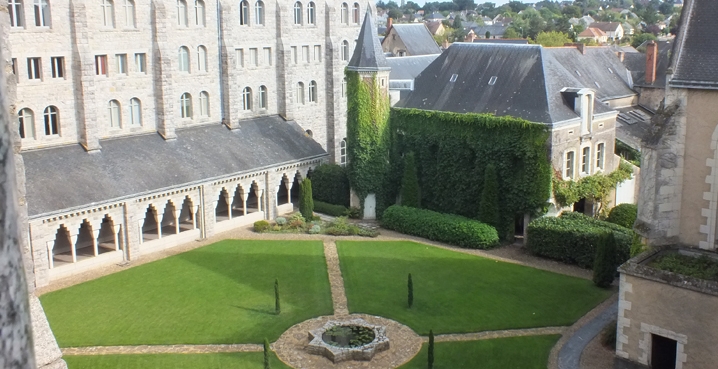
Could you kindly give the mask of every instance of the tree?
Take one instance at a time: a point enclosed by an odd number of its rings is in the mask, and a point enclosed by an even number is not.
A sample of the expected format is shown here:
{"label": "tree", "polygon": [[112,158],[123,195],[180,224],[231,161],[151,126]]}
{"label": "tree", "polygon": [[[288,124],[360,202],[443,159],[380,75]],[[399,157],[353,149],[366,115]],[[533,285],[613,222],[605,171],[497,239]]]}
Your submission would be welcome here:
{"label": "tree", "polygon": [[408,275],[408,285],[407,283],[408,291],[408,306],[410,309],[413,305],[413,298],[414,300],[413,291],[413,285],[412,276],[410,272]]}
{"label": "tree", "polygon": [[582,17],[581,8],[577,6],[571,5],[567,5],[569,6],[565,6],[562,10],[562,14],[569,18],[580,18]]}
{"label": "tree", "polygon": [[300,197],[299,210],[302,215],[307,221],[311,221],[313,217],[313,211],[314,207],[312,193],[312,186],[310,178],[305,178],[300,184]]}
{"label": "tree", "polygon": [[457,30],[463,30],[461,17],[457,15],[454,20],[453,27],[454,28]]}
{"label": "tree", "polygon": [[391,8],[388,12],[388,17],[395,19],[401,19],[403,15],[402,11],[396,8],[392,9]]}
{"label": "tree", "polygon": [[662,14],[667,16],[672,14],[673,12],[674,7],[673,2],[672,0],[664,0],[658,7],[658,9]]}
{"label": "tree", "polygon": [[515,39],[520,38],[520,36],[516,29],[512,27],[508,27],[504,33],[503,38],[508,39]]}
{"label": "tree", "polygon": [[264,357],[264,369],[271,369],[270,362],[269,352],[270,350],[270,346],[269,342],[267,338],[265,338],[263,347]]}
{"label": "tree", "polygon": [[536,37],[536,43],[541,45],[545,47],[553,47],[562,46],[566,43],[571,43],[572,41],[567,34],[560,32],[540,32]]}
{"label": "tree", "polygon": [[275,279],[275,283],[274,287],[275,293],[275,312],[278,316],[280,314],[281,310],[280,303],[279,288],[278,279]]}
{"label": "tree", "polygon": [[484,174],[484,181],[478,215],[480,221],[491,226],[498,230],[499,222],[499,188],[497,175],[495,166],[492,164],[487,164]]}
{"label": "tree", "polygon": [[517,13],[527,8],[528,5],[524,3],[521,1],[511,1],[507,4],[511,9],[512,12]]}
{"label": "tree", "polygon": [[647,41],[653,40],[657,40],[656,36],[650,33],[641,33],[641,34],[634,36],[631,42],[631,45],[635,48],[639,47],[642,44]]}
{"label": "tree", "polygon": [[598,287],[607,288],[612,284],[615,276],[617,267],[616,259],[617,249],[615,237],[612,232],[608,232],[599,242],[597,246],[596,255],[594,260],[593,273],[593,281]]}
{"label": "tree", "polygon": [[[488,39],[492,36],[491,35],[490,31],[486,31],[485,34],[485,38]],[[509,37],[504,37],[507,38]]]}
{"label": "tree", "polygon": [[430,330],[429,336],[428,353],[428,367],[429,369],[433,369],[434,359],[434,337],[433,330]]}
{"label": "tree", "polygon": [[453,2],[456,6],[458,9],[456,10],[473,10],[477,7],[474,0],[453,0]]}
{"label": "tree", "polygon": [[404,170],[401,187],[401,204],[404,206],[419,208],[420,206],[419,186],[413,151],[404,155]]}

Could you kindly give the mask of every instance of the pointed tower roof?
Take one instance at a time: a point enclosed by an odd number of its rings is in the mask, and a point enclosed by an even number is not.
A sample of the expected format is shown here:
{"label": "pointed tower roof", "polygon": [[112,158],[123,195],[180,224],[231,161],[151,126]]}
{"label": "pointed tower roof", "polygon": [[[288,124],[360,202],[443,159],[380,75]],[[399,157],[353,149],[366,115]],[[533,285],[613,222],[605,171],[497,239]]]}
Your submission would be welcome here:
{"label": "pointed tower roof", "polygon": [[353,55],[348,65],[347,69],[353,71],[367,71],[390,70],[385,58],[383,50],[376,34],[376,29],[373,21],[370,7],[368,5],[366,14]]}

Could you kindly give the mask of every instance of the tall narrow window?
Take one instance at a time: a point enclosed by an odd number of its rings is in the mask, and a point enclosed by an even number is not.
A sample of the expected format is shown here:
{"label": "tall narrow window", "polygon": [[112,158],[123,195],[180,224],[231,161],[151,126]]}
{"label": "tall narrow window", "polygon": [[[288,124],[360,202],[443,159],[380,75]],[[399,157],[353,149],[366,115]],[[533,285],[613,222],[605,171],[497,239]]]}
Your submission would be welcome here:
{"label": "tall narrow window", "polygon": [[342,97],[346,97],[347,87],[347,82],[346,78],[347,77],[343,78],[342,85],[341,84],[342,90]]}
{"label": "tall narrow window", "polygon": [[64,78],[64,57],[51,57],[52,77],[53,78]]}
{"label": "tall narrow window", "polygon": [[316,7],[314,2],[309,2],[308,6],[307,7],[307,24],[311,24],[312,25],[316,24]]}
{"label": "tall narrow window", "polygon": [[192,118],[192,103],[191,96],[189,93],[185,93],[181,95],[180,101],[181,117],[184,118]]}
{"label": "tall narrow window", "polygon": [[349,59],[349,44],[346,40],[342,42],[341,55],[341,59],[344,61],[348,61]]}
{"label": "tall narrow window", "polygon": [[315,81],[311,81],[309,85],[309,102],[317,102],[317,84]]}
{"label": "tall narrow window", "polygon": [[128,70],[127,61],[127,54],[118,54],[116,55],[117,65],[117,72],[120,74],[127,74]]}
{"label": "tall narrow window", "polygon": [[204,1],[200,0],[195,0],[195,25],[201,27],[205,27],[206,25],[205,10],[205,5]]}
{"label": "tall narrow window", "polygon": [[584,174],[589,174],[590,172],[590,165],[591,161],[590,154],[590,147],[584,147],[582,150],[582,165],[581,172]]}
{"label": "tall narrow window", "polygon": [[21,0],[8,0],[8,9],[10,17],[10,23],[11,27],[24,27],[23,5]]}
{"label": "tall narrow window", "polygon": [[255,24],[259,25],[263,25],[264,23],[264,3],[261,1],[257,1],[255,4]]}
{"label": "tall narrow window", "polygon": [[201,92],[200,93],[199,99],[200,111],[200,116],[203,117],[208,117],[209,115],[209,97],[207,92],[203,91]]}
{"label": "tall narrow window", "polygon": [[296,46],[291,46],[291,52],[293,63],[296,64],[298,63],[298,51]]}
{"label": "tall narrow window", "polygon": [[268,104],[267,97],[267,90],[266,86],[260,86],[259,91],[259,107],[262,109],[267,109]]}
{"label": "tall narrow window", "polygon": [[32,110],[25,108],[21,109],[18,115],[19,123],[19,134],[22,139],[31,138],[35,138],[34,117]]}
{"label": "tall narrow window", "polygon": [[345,137],[341,142],[340,145],[340,164],[341,166],[345,166],[347,162],[347,142]]}
{"label": "tall narrow window", "polygon": [[258,66],[258,52],[257,48],[251,48],[249,49],[249,53],[250,65],[253,66]]}
{"label": "tall narrow window", "polygon": [[340,22],[343,24],[348,24],[349,15],[349,11],[348,4],[346,3],[342,3],[340,11]]}
{"label": "tall narrow window", "polygon": [[565,179],[569,179],[573,178],[574,174],[575,157],[575,153],[574,151],[570,151],[566,153],[565,172],[564,170],[565,175]]}
{"label": "tall narrow window", "polygon": [[294,24],[297,25],[301,25],[302,23],[302,6],[301,2],[296,1],[294,5]]}
{"label": "tall narrow window", "polygon": [[96,55],[95,57],[96,75],[102,75],[107,76],[107,56],[105,55]]}
{"label": "tall narrow window", "polygon": [[319,45],[315,45],[314,48],[314,61],[319,62],[321,61],[321,46]]}
{"label": "tall narrow window", "polygon": [[13,75],[17,76],[18,72],[17,70],[18,66],[17,64],[17,60],[16,58],[12,58],[11,60],[11,64],[12,70]]}
{"label": "tall narrow window", "polygon": [[189,63],[190,61],[189,54],[189,50],[188,48],[183,46],[184,47],[180,47],[179,52],[179,71],[188,72],[190,71]]}
{"label": "tall narrow window", "polygon": [[352,11],[352,22],[355,24],[359,24],[360,14],[360,7],[358,3],[354,3]]}
{"label": "tall narrow window", "polygon": [[42,79],[41,60],[40,58],[28,58],[27,61],[28,79],[33,80],[38,80]]}
{"label": "tall narrow window", "polygon": [[142,73],[146,73],[146,54],[144,53],[136,53],[135,56],[135,68],[137,72]]}
{"label": "tall narrow window", "polygon": [[263,49],[264,57],[264,64],[270,66],[272,65],[272,57],[271,48],[267,47]]}
{"label": "tall narrow window", "polygon": [[45,135],[59,135],[59,121],[58,112],[57,108],[53,106],[48,106],[44,111],[43,115],[44,121]]}
{"label": "tall narrow window", "polygon": [[50,9],[49,5],[48,0],[34,0],[34,5],[35,25],[38,27],[51,27]]}
{"label": "tall narrow window", "polygon": [[187,20],[187,4],[185,0],[177,0],[177,21],[179,26],[184,26],[186,27],[188,23]]}
{"label": "tall narrow window", "polygon": [[604,169],[604,160],[605,144],[600,142],[597,146],[596,151],[596,165],[597,169]]}
{"label": "tall narrow window", "polygon": [[207,51],[205,47],[203,46],[199,46],[198,49],[198,70],[201,71],[206,72],[207,70]]}
{"label": "tall narrow window", "polygon": [[110,0],[102,0],[101,4],[103,17],[103,24],[105,27],[114,28],[114,3]]}
{"label": "tall narrow window", "polygon": [[110,128],[121,128],[121,122],[120,103],[116,100],[111,100],[109,103],[109,124]]}
{"label": "tall narrow window", "polygon": [[309,63],[310,59],[309,50],[309,46],[302,46],[302,61],[306,63]]}
{"label": "tall narrow window", "polygon": [[305,104],[304,87],[304,83],[300,81],[297,85],[296,92],[296,103],[299,104]]}
{"label": "tall narrow window", "polygon": [[236,49],[235,51],[236,63],[236,67],[239,68],[243,68],[244,66],[244,53],[243,49]]}
{"label": "tall narrow window", "polygon": [[249,5],[248,1],[242,1],[240,4],[240,25],[249,25]]}
{"label": "tall narrow window", "polygon": [[252,92],[251,88],[247,87],[246,86],[243,90],[242,94],[243,104],[243,110],[248,111],[252,110]]}
{"label": "tall narrow window", "polygon": [[124,0],[123,8],[125,27],[128,28],[136,28],[135,13],[135,5],[133,0]]}
{"label": "tall narrow window", "polygon": [[130,101],[130,124],[134,126],[142,126],[141,101],[137,98],[132,98]]}

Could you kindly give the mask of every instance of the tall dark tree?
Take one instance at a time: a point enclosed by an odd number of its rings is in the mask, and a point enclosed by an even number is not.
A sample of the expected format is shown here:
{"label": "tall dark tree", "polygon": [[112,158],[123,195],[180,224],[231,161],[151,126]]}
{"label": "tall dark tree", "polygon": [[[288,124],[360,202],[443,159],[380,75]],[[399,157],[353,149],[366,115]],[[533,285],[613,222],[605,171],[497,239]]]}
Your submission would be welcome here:
{"label": "tall dark tree", "polygon": [[263,363],[264,363],[263,367],[265,368],[263,369],[271,369],[270,362],[270,358],[269,354],[270,350],[270,345],[268,339],[265,338],[263,346],[264,359]]}
{"label": "tall dark tree", "polygon": [[617,247],[615,238],[612,232],[608,232],[601,240],[597,246],[596,255],[594,260],[593,281],[598,287],[607,288],[611,285],[614,279],[617,268],[616,256],[617,252]]}
{"label": "tall dark tree", "polygon": [[428,367],[429,369],[433,369],[434,359],[434,337],[433,330],[430,330],[429,336],[428,353]]}
{"label": "tall dark tree", "polygon": [[414,296],[413,291],[413,285],[412,276],[410,272],[408,275],[408,281],[407,285],[408,289],[408,306],[410,309],[413,305]]}
{"label": "tall dark tree", "polygon": [[404,160],[404,169],[401,187],[401,204],[404,206],[419,208],[420,206],[419,186],[415,161],[415,157],[413,152],[405,153]]}
{"label": "tall dark tree", "polygon": [[500,219],[499,216],[499,190],[498,179],[495,166],[492,164],[487,164],[484,174],[484,181],[478,215],[480,221],[493,227],[498,229]]}
{"label": "tall dark tree", "polygon": [[300,198],[299,209],[301,214],[307,221],[311,221],[313,217],[313,211],[314,207],[312,193],[312,184],[310,178],[305,178],[300,184]]}
{"label": "tall dark tree", "polygon": [[280,302],[279,287],[278,279],[275,279],[275,283],[274,287],[275,293],[275,312],[277,315],[280,314],[281,310]]}

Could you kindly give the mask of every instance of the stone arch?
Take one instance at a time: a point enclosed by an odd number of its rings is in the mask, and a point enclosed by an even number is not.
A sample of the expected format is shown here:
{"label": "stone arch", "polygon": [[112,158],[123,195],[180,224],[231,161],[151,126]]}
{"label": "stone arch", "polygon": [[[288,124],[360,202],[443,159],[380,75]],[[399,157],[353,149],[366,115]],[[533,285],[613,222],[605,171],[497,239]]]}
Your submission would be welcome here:
{"label": "stone arch", "polygon": [[173,200],[168,200],[162,210],[161,218],[160,222],[162,229],[161,234],[166,234],[166,235],[179,233],[179,225],[177,221],[178,210]]}
{"label": "stone arch", "polygon": [[179,224],[180,232],[196,229],[198,225],[197,220],[197,213],[194,202],[189,196],[185,196],[182,200],[182,203],[179,212],[179,216],[178,220]]}
{"label": "stone arch", "polygon": [[161,227],[159,227],[158,215],[158,211],[154,204],[149,204],[146,210],[145,215],[144,222],[142,226],[142,241],[145,242],[161,238]]}
{"label": "stone arch", "polygon": [[93,257],[97,255],[97,252],[95,250],[95,245],[96,239],[94,238],[94,234],[92,226],[88,219],[83,219],[83,220],[78,229],[77,238],[75,245],[77,260],[85,259],[89,257]]}
{"label": "stone arch", "polygon": [[288,177],[285,172],[280,179],[278,189],[276,193],[277,206],[286,204],[290,202],[290,182]]}
{"label": "stone arch", "polygon": [[298,169],[295,173],[291,186],[290,191],[290,202],[294,203],[298,203],[299,202],[300,194],[300,184],[304,177],[303,176],[302,174]]}
{"label": "stone arch", "polygon": [[75,258],[74,245],[68,228],[62,223],[57,229],[54,240],[49,246],[48,255],[49,253],[50,267],[52,268],[67,263],[73,263]]}
{"label": "stone arch", "polygon": [[245,201],[247,196],[247,194],[244,188],[240,182],[234,188],[233,198],[231,203],[232,217],[236,217],[243,216],[247,214]]}
{"label": "stone arch", "polygon": [[248,187],[248,192],[246,196],[246,202],[247,214],[253,213],[257,212],[262,211],[261,203],[261,199],[259,189],[259,185],[256,181],[252,181],[252,182]]}
{"label": "stone arch", "polygon": [[215,208],[215,212],[216,222],[220,222],[222,221],[231,219],[231,215],[229,212],[229,207],[230,191],[228,191],[226,187],[222,187],[218,196],[217,201]]}
{"label": "stone arch", "polygon": [[[106,214],[102,219],[100,224],[97,242],[98,246],[98,254],[114,251],[119,251],[121,243],[120,237],[115,230],[115,222],[109,214]],[[117,228],[121,227],[119,224]]]}

